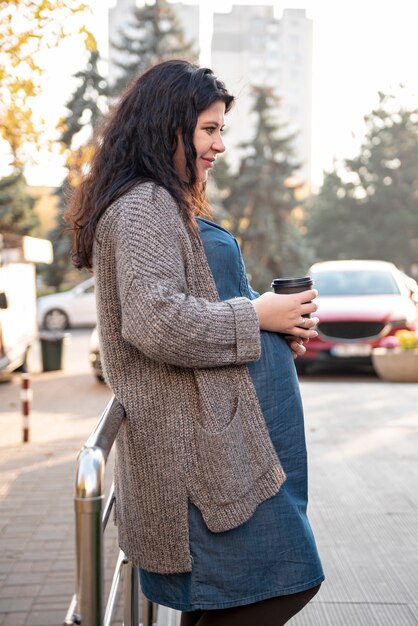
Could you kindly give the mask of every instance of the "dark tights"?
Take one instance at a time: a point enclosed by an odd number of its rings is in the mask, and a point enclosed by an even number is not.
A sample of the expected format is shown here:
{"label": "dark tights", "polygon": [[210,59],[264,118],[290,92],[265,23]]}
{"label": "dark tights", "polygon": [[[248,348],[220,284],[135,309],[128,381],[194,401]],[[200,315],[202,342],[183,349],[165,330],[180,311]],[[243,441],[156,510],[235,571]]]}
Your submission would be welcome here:
{"label": "dark tights", "polygon": [[257,602],[252,604],[225,609],[187,612],[182,613],[181,622],[181,626],[283,626],[295,615],[313,598],[320,588],[320,584],[318,586],[302,592],[284,596],[280,596]]}

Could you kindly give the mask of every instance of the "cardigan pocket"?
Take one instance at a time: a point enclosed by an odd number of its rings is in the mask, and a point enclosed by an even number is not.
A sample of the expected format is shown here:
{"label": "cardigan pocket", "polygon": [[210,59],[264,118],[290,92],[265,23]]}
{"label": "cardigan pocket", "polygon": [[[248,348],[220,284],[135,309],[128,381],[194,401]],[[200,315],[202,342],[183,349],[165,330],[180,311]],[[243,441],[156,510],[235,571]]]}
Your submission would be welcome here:
{"label": "cardigan pocket", "polygon": [[197,423],[196,428],[196,445],[198,460],[198,466],[199,482],[204,489],[209,500],[221,505],[228,504],[240,499],[250,491],[254,483],[270,466],[270,459],[260,452],[245,425],[245,413],[243,401],[239,397],[236,411],[232,419],[224,429],[218,432],[210,432]]}

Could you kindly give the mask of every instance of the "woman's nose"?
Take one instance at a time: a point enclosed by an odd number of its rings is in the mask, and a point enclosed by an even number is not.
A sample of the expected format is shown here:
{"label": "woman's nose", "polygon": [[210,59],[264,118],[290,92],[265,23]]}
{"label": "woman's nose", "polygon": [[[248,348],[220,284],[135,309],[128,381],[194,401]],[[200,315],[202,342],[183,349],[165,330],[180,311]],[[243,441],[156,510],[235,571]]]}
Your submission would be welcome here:
{"label": "woman's nose", "polygon": [[225,151],[225,145],[221,136],[222,135],[218,135],[215,139],[215,140],[212,146],[213,150],[219,153],[221,153]]}

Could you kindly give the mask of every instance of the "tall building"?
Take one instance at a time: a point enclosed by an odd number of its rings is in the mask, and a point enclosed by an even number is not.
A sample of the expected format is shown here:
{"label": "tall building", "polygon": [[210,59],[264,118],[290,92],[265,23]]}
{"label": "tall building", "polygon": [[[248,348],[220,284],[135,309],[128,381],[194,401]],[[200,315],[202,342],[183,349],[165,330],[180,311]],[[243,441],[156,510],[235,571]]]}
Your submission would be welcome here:
{"label": "tall building", "polygon": [[[108,77],[110,84],[113,84],[120,71],[114,62],[115,52],[111,42],[117,42],[119,33],[122,28],[126,28],[127,24],[131,21],[131,15],[132,11],[135,7],[145,5],[144,0],[117,0],[116,5],[109,10],[109,52]],[[199,7],[184,4],[180,2],[168,4],[176,15],[183,30],[186,42],[191,42],[195,51],[198,52],[199,48]],[[119,50],[117,54],[118,59],[122,58]]]}
{"label": "tall building", "polygon": [[[307,18],[304,9],[285,9],[281,20],[274,17],[273,6],[250,6],[234,5],[229,13],[215,13],[212,44],[212,66],[215,72],[226,84],[228,88],[237,98],[235,109],[231,114],[231,119],[226,137],[227,147],[231,148],[251,138],[253,130],[250,113],[252,104],[251,97],[251,86],[268,86],[274,89],[275,94],[281,98],[281,104],[277,120],[287,124],[287,132],[298,132],[294,145],[297,158],[302,164],[299,177],[304,181],[310,181],[311,171],[311,118],[312,96],[311,92],[312,72],[312,21]],[[236,150],[231,149],[229,155],[229,159],[232,164],[237,160]]]}

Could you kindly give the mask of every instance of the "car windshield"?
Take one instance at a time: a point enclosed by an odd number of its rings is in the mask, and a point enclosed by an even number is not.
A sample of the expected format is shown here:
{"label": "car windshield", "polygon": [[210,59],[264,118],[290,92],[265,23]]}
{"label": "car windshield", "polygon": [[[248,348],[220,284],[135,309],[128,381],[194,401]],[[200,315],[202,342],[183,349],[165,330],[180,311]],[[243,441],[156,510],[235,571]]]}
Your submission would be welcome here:
{"label": "car windshield", "polygon": [[376,295],[399,294],[400,290],[393,275],[389,271],[376,271],[344,270],[342,271],[326,271],[316,272],[312,274],[314,282],[314,288],[318,290],[320,296],[361,295]]}

